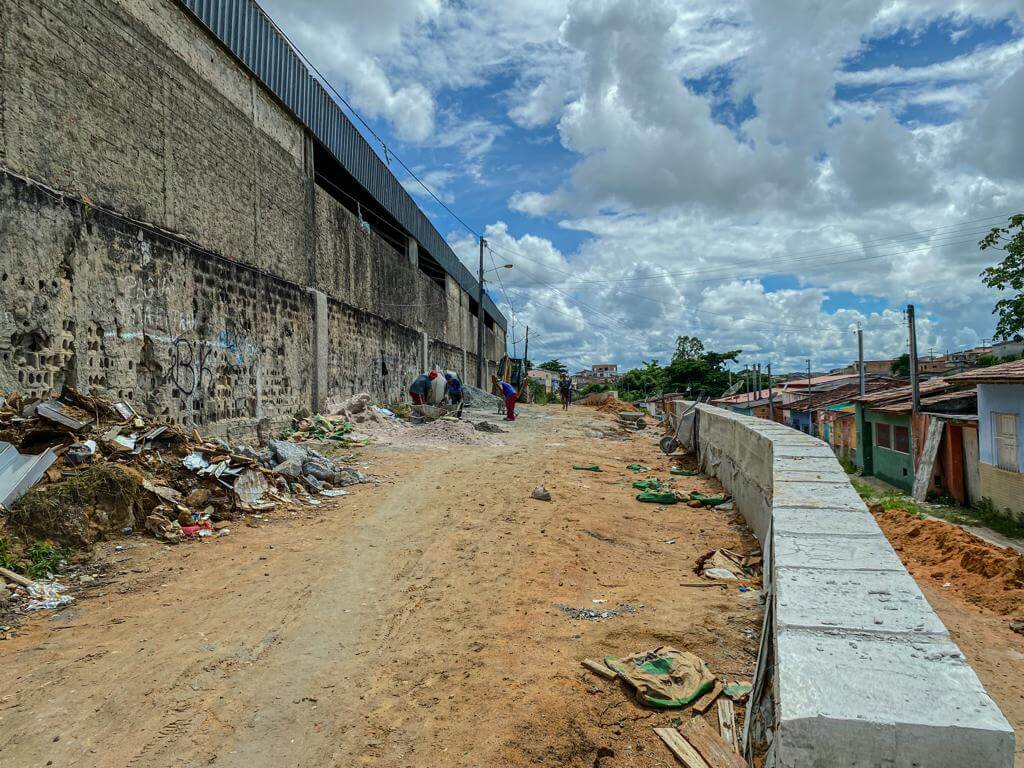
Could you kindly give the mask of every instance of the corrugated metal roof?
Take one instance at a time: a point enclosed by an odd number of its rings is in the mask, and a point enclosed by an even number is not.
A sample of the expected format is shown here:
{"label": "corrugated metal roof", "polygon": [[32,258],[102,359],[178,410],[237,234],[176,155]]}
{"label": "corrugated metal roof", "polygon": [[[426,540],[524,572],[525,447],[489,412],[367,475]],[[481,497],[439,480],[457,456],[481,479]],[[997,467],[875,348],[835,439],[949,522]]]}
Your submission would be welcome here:
{"label": "corrugated metal roof", "polygon": [[[402,185],[323,87],[312,75],[260,6],[252,0],[177,0],[207,29],[283,104],[338,161],[464,289],[475,299],[478,292],[478,281],[462,263]],[[507,321],[486,292],[483,307],[503,330],[507,329]]]}
{"label": "corrugated metal roof", "polygon": [[1024,360],[1018,360],[972,370],[954,376],[948,377],[951,381],[963,383],[1024,383]]}
{"label": "corrugated metal roof", "polygon": [[42,478],[47,469],[55,462],[57,458],[52,449],[47,449],[44,453],[37,455],[22,455],[12,444],[0,441],[0,506],[8,507]]}

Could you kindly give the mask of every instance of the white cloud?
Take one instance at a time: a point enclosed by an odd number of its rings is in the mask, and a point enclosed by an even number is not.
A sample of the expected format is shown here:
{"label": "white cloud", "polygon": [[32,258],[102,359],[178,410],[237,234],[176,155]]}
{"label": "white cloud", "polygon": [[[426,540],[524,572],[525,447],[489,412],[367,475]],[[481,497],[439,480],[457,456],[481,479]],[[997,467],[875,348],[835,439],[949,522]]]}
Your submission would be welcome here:
{"label": "white cloud", "polygon": [[[444,198],[516,178],[507,207],[586,237],[572,252],[562,252],[548,240],[510,228],[500,209],[485,218],[496,259],[517,264],[490,277],[489,291],[511,318],[514,305],[517,339],[526,323],[531,327],[531,357],[556,354],[578,367],[606,358],[633,365],[643,358],[670,356],[676,334],[696,332],[717,348],[743,348],[749,359],[775,359],[777,367],[801,367],[808,356],[817,368],[853,359],[852,327],[865,325],[869,356],[899,354],[907,344],[900,308],[909,301],[919,304],[921,348],[967,345],[991,333],[993,295],[977,279],[992,254],[977,251],[979,233],[996,219],[944,230],[951,225],[1024,207],[1024,151],[1018,137],[1024,120],[1024,31],[1015,17],[1016,39],[922,67],[899,64],[849,73],[845,68],[878,39],[901,29],[919,32],[941,18],[953,36],[1024,10],[1024,0],[848,0],[838,4],[810,0],[507,0],[499,4],[482,0],[383,0],[377,3],[269,0],[270,9],[367,115],[389,120],[398,136],[426,150],[456,150],[423,178]],[[516,169],[490,167],[495,146],[526,129],[528,143],[552,130],[573,161],[569,170],[523,177]],[[456,250],[475,274],[478,245],[455,236]],[[836,100],[836,86],[857,88],[857,101]],[[906,109],[943,119],[900,122]],[[722,109],[738,109],[739,121],[721,114]],[[765,275],[789,273],[784,283]]]}

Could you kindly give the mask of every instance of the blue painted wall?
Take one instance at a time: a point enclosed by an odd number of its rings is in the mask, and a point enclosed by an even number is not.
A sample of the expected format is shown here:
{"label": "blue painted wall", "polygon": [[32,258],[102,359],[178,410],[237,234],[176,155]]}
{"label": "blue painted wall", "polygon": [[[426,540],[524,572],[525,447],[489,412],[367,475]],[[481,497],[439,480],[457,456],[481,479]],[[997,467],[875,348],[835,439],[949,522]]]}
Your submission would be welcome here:
{"label": "blue painted wall", "polygon": [[1016,422],[1018,457],[1018,471],[1024,470],[1024,385],[996,384],[978,384],[979,442],[980,462],[996,466],[993,436],[992,412],[1015,413],[1017,417]]}

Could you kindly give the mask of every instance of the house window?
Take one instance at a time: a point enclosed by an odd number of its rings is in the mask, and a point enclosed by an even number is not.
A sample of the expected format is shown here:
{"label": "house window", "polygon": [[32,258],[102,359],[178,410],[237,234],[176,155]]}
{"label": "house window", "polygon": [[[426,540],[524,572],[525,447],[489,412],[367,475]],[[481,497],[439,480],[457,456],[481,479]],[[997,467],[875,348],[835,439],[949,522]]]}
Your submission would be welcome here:
{"label": "house window", "polygon": [[888,424],[875,424],[875,442],[876,446],[891,449],[892,445],[891,432],[891,426]]}
{"label": "house window", "polygon": [[993,412],[992,417],[992,422],[994,446],[994,453],[997,466],[1001,469],[1014,472],[1019,471],[1017,456],[1016,414],[1000,413]]}
{"label": "house window", "polygon": [[910,453],[910,444],[909,431],[907,427],[893,425],[893,432],[892,449],[902,453]]}

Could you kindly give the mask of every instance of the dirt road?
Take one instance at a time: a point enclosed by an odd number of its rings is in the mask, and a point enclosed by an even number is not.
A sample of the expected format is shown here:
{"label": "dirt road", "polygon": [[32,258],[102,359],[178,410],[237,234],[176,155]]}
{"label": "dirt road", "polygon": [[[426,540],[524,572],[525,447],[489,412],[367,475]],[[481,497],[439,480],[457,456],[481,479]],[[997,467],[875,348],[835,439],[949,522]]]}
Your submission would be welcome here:
{"label": "dirt road", "polygon": [[[618,440],[594,437],[593,422],[605,418],[588,409],[528,408],[498,446],[457,445],[433,450],[370,449],[364,458],[383,481],[299,516],[281,515],[261,528],[240,527],[224,540],[167,547],[141,537],[104,550],[120,574],[66,611],[34,619],[0,647],[0,766],[274,766],[668,766],[674,761],[651,731],[673,717],[634,705],[619,684],[603,680],[580,668],[580,660],[670,644],[700,654],[713,671],[731,679],[752,673],[761,621],[756,591],[679,586],[698,581],[692,571],[697,557],[719,546],[750,550],[756,545],[734,513],[639,504],[625,464],[641,461],[667,477],[668,464],[649,433]],[[611,608],[627,605],[637,611],[601,621],[574,620],[558,607]],[[679,489],[715,489],[714,480],[677,477]],[[529,499],[531,488],[543,481],[555,498],[549,503]],[[572,463],[604,466],[601,474],[572,471]]]}

